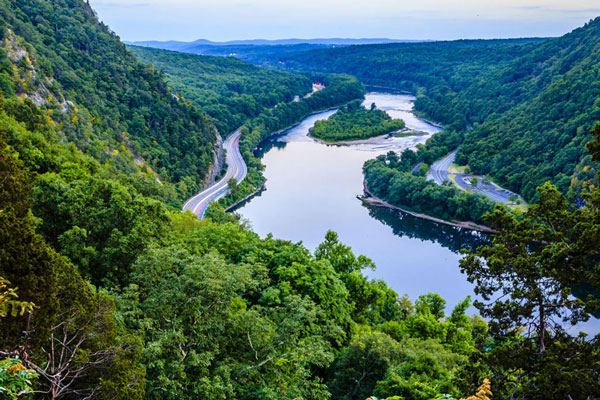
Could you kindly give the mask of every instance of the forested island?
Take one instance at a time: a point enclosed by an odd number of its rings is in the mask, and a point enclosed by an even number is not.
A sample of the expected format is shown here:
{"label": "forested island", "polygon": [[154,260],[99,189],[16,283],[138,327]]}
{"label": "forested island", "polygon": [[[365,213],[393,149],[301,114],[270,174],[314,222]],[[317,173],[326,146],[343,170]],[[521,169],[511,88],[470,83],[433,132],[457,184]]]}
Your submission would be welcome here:
{"label": "forested island", "polygon": [[[599,307],[600,190],[594,185],[600,154],[600,123],[589,133],[598,117],[597,77],[598,20],[566,37],[545,41],[501,42],[476,50],[489,61],[474,63],[472,74],[485,73],[510,89],[519,105],[502,116],[488,93],[472,100],[481,107],[462,111],[474,130],[451,127],[414,151],[378,158],[365,166],[369,187],[381,198],[452,218],[465,217],[485,222],[497,232],[488,245],[465,251],[459,267],[474,286],[475,299],[467,297],[449,311],[442,296],[430,292],[411,300],[366,273],[376,267],[367,256],[357,255],[330,230],[313,252],[300,243],[259,236],[245,223],[217,211],[205,221],[179,211],[184,198],[199,190],[215,160],[218,123],[221,130],[242,122],[241,152],[259,182],[262,166],[252,150],[266,137],[301,120],[310,113],[361,99],[365,90],[355,76],[312,70],[298,76],[259,70],[232,60],[189,59],[190,65],[217,68],[215,83],[205,74],[207,93],[193,87],[184,96],[168,84],[178,77],[140,62],[83,0],[0,1],[0,394],[1,398],[83,399],[328,399],[363,400],[369,397],[416,400],[475,398],[576,399],[600,398],[600,337],[571,334],[567,328],[588,320]],[[447,188],[423,184],[423,168],[412,171],[415,164],[428,165],[458,145],[466,149],[475,142],[482,146],[481,153],[463,153],[470,165],[500,149],[521,169],[500,170],[497,175],[538,201],[522,216],[456,195]],[[418,100],[436,109],[463,95],[444,86],[438,91],[430,87]],[[328,87],[296,102],[289,97],[314,77]],[[270,99],[251,77],[254,72],[278,79]],[[529,140],[537,146],[530,158],[520,157],[532,148],[517,149]],[[503,167],[495,156],[479,169]],[[476,109],[488,117],[475,127]],[[515,134],[502,136],[503,121]],[[536,121],[531,131],[524,131],[525,122]],[[519,62],[532,70],[515,72]],[[228,111],[233,119],[215,122]],[[481,315],[468,315],[472,303]],[[444,210],[449,201],[457,206]]]}
{"label": "forested island", "polygon": [[325,120],[317,121],[310,132],[311,136],[324,141],[333,143],[338,142],[359,140],[388,134],[399,131],[405,127],[404,121],[397,119],[392,119],[385,111],[377,110],[373,104],[369,109],[363,107],[360,100],[356,100],[342,107],[334,114]]}

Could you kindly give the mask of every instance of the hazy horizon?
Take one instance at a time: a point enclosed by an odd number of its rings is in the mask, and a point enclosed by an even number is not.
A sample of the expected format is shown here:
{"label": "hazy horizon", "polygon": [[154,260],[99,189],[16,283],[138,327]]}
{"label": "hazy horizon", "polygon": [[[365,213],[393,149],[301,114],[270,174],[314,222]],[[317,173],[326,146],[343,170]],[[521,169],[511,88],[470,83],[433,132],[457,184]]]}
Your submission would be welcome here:
{"label": "hazy horizon", "polygon": [[423,0],[417,4],[403,0],[371,0],[368,5],[358,0],[308,0],[283,2],[271,0],[89,0],[101,19],[125,41],[169,40],[192,41],[199,39],[218,41],[264,39],[272,40],[298,38],[304,39],[323,38],[386,38],[400,40],[436,40],[510,38],[560,36],[600,15],[600,7],[597,0],[549,0],[527,1],[503,0],[502,4],[491,0],[464,0],[458,3],[445,0]]}

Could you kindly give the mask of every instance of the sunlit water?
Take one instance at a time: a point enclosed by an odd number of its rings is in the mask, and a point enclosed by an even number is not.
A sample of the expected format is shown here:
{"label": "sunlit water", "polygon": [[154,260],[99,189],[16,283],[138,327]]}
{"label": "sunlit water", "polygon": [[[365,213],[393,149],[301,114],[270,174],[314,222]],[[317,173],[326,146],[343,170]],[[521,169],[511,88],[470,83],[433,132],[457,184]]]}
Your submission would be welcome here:
{"label": "sunlit water", "polygon": [[254,231],[263,237],[271,232],[275,237],[302,243],[313,251],[330,229],[337,232],[342,242],[352,247],[355,254],[364,254],[373,260],[377,267],[375,271],[364,271],[368,276],[383,280],[399,294],[407,294],[413,300],[423,293],[436,292],[445,298],[450,308],[472,293],[472,286],[458,268],[460,248],[476,246],[486,241],[486,236],[469,230],[435,223],[383,208],[363,206],[357,195],[363,194],[363,180],[362,167],[365,161],[392,150],[398,152],[424,142],[440,129],[416,117],[412,112],[414,97],[396,94],[368,93],[364,105],[373,103],[393,117],[404,119],[408,128],[429,133],[423,136],[383,139],[377,143],[346,146],[323,145],[306,136],[315,121],[331,116],[334,110],[310,116],[297,126],[266,142],[261,150],[262,161],[265,166],[266,190],[235,210],[251,223]]}

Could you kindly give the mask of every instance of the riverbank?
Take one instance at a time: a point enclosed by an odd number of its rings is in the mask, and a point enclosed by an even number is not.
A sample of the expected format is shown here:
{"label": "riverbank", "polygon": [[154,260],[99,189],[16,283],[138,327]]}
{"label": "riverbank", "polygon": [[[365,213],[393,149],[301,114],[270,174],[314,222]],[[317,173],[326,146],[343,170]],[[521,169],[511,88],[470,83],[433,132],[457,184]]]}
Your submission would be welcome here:
{"label": "riverbank", "polygon": [[375,89],[374,91],[380,92],[387,91],[399,94],[409,95],[414,97],[415,95],[411,92],[391,87],[374,85],[364,84],[365,88],[369,89],[370,88]]}
{"label": "riverbank", "polygon": [[346,141],[341,141],[331,142],[327,141],[314,137],[311,133],[313,129],[309,129],[307,136],[316,142],[322,144],[326,145],[343,146],[348,146],[364,144],[377,144],[383,140],[394,137],[400,137],[419,136],[428,135],[427,132],[418,131],[409,129],[372,137],[367,139],[361,139]]}
{"label": "riverbank", "polygon": [[223,210],[226,212],[231,212],[233,211],[238,207],[255,196],[266,190],[266,179],[264,179],[262,184],[255,190],[243,198],[237,201]]}
{"label": "riverbank", "polygon": [[[259,185],[249,193],[242,198],[229,205],[226,206],[222,203],[231,195],[229,193],[220,200],[222,205],[225,206],[224,211],[227,212],[232,212],[239,207],[257,195],[266,190],[266,180],[260,170],[259,172],[261,180]],[[271,133],[264,137],[251,151],[256,152],[266,141],[271,140],[275,137],[283,134],[299,125],[307,118],[313,115],[330,111],[335,110],[348,103],[346,103],[339,106],[330,107],[325,109],[312,112],[304,116],[300,121],[280,130]]]}
{"label": "riverbank", "polygon": [[438,223],[477,231],[487,233],[496,233],[496,231],[486,226],[469,221],[448,221],[427,215],[427,214],[418,213],[389,203],[371,193],[368,189],[366,180],[363,180],[363,187],[365,196],[357,196],[363,203],[374,206],[387,208],[400,211],[415,217],[418,218]]}
{"label": "riverbank", "polygon": [[300,121],[280,130],[271,133],[264,138],[254,147],[253,152],[259,149],[263,143],[279,135],[283,134],[292,129],[298,126],[307,118],[313,115],[339,109],[341,107],[347,104],[347,103],[341,105],[332,107],[325,109],[312,112],[304,116]]}

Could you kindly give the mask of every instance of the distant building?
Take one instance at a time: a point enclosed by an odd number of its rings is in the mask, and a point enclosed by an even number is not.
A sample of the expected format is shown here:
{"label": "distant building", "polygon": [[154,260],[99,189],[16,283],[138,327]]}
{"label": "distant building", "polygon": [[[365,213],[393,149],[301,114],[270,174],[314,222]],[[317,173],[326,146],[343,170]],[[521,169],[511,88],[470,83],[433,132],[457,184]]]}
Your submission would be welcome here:
{"label": "distant building", "polygon": [[315,92],[323,89],[327,86],[323,83],[318,82],[314,82],[313,85],[313,91]]}

